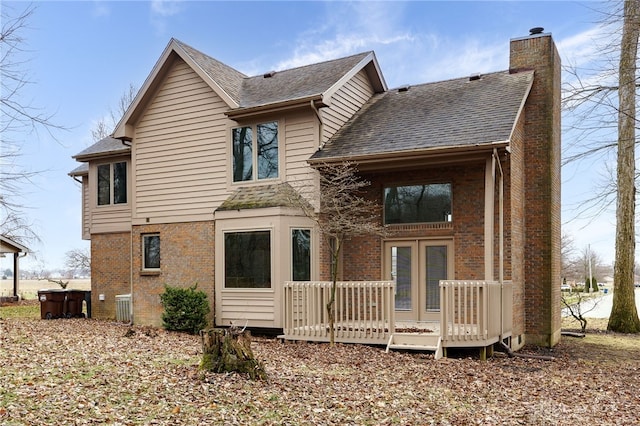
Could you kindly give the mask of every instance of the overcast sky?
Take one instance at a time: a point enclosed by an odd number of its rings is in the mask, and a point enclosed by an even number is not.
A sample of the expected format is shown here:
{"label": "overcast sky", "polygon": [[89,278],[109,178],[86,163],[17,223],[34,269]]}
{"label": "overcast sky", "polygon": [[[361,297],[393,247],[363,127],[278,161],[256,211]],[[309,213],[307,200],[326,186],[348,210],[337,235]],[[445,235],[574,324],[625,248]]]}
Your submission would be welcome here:
{"label": "overcast sky", "polygon": [[[81,238],[80,186],[66,174],[78,165],[71,157],[91,144],[91,130],[99,119],[118,107],[118,100],[130,85],[141,86],[171,38],[176,38],[248,75],[298,66],[371,50],[375,51],[388,87],[429,82],[507,69],[510,39],[528,35],[530,28],[540,26],[553,35],[564,63],[583,63],[594,50],[593,36],[600,31],[597,23],[602,17],[594,10],[602,7],[601,3],[556,1],[442,2],[317,2],[113,1],[36,2],[36,10],[23,34],[25,41],[25,68],[32,83],[20,94],[24,100],[56,115],[52,120],[70,130],[55,132],[56,140],[44,132],[11,136],[24,142],[20,163],[24,169],[41,172],[30,187],[25,188],[22,202],[43,243],[31,247],[37,256],[27,256],[21,264],[23,268],[56,268],[64,266],[64,254],[71,249],[89,247]],[[564,231],[572,235],[579,250],[589,244],[607,262],[613,261],[614,217],[611,212],[590,223],[574,220],[575,208],[593,192],[592,174],[604,168],[602,164],[581,163],[563,168],[563,213]],[[26,8],[28,3],[3,1],[4,12],[14,15]],[[0,268],[11,267],[3,258]]]}

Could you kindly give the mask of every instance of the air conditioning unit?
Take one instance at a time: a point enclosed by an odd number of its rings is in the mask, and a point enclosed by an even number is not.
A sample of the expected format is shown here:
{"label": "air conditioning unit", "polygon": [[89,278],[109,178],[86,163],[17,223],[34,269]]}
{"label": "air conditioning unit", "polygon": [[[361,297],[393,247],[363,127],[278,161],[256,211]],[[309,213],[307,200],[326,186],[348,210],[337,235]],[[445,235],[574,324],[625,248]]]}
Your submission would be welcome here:
{"label": "air conditioning unit", "polygon": [[131,295],[132,294],[124,294],[122,295],[116,295],[116,320],[120,322],[124,322],[128,323],[132,321]]}

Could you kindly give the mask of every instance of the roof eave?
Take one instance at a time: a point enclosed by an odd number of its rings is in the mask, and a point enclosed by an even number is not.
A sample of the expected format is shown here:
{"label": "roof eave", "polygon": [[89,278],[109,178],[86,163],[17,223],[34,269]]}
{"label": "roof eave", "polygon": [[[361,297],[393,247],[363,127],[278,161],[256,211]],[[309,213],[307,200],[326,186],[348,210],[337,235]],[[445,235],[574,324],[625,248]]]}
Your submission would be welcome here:
{"label": "roof eave", "polygon": [[89,154],[72,156],[73,159],[80,162],[88,162],[94,160],[113,157],[126,155],[130,155],[131,151],[130,147],[126,147],[126,148],[104,152],[94,153]]}
{"label": "roof eave", "polygon": [[12,251],[3,251],[5,250],[0,251],[0,252],[5,253],[18,253],[22,252],[25,253],[29,253],[30,251],[27,247],[10,239],[9,238],[2,235],[0,235],[0,241],[3,243],[0,245],[12,248]]}
{"label": "roof eave", "polygon": [[436,147],[380,153],[346,156],[340,156],[324,158],[311,158],[307,161],[312,167],[324,164],[338,163],[346,161],[357,163],[358,165],[377,164],[407,160],[412,161],[434,159],[448,157],[460,156],[490,152],[494,149],[505,148],[510,145],[510,140],[500,141],[469,145],[458,145],[442,147]]}
{"label": "roof eave", "polygon": [[322,94],[315,94],[309,96],[278,102],[260,105],[252,107],[240,108],[230,110],[225,113],[228,117],[234,120],[251,116],[268,113],[279,112],[304,107],[309,107],[313,104],[314,108],[321,108],[325,106],[323,99]]}
{"label": "roof eave", "polygon": [[69,172],[67,175],[73,178],[74,177],[79,177],[88,176],[88,170],[74,171],[76,170]]}

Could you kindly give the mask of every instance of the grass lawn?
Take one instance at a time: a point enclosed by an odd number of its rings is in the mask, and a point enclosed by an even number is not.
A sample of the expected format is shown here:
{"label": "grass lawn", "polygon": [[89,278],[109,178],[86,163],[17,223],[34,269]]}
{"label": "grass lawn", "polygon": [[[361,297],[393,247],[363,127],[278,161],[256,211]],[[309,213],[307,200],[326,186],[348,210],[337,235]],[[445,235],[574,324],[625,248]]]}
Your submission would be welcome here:
{"label": "grass lawn", "polygon": [[435,361],[430,353],[405,352],[384,353],[384,348],[360,345],[283,343],[275,339],[255,337],[251,347],[265,365],[269,379],[255,382],[241,375],[204,373],[198,370],[201,352],[199,337],[144,327],[132,327],[112,322],[83,319],[40,320],[38,304],[0,308],[0,425],[196,425],[200,424],[257,425],[346,425],[470,425],[617,425],[640,424],[640,337],[605,333],[595,321],[589,323],[587,338],[564,338],[554,349],[527,347],[521,353],[552,355],[553,361],[525,358],[508,358],[500,353],[485,362],[478,360],[477,351],[457,351],[449,358]]}

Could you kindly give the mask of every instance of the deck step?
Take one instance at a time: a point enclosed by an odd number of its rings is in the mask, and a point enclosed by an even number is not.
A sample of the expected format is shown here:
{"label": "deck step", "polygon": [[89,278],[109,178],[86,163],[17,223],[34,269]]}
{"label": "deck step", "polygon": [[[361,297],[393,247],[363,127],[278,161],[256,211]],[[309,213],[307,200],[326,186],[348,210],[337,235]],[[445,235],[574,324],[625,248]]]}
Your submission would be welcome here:
{"label": "deck step", "polygon": [[442,356],[442,350],[441,339],[439,335],[422,333],[394,333],[390,338],[386,350],[387,353],[390,349],[401,350],[430,351],[435,352],[435,358],[438,359]]}

